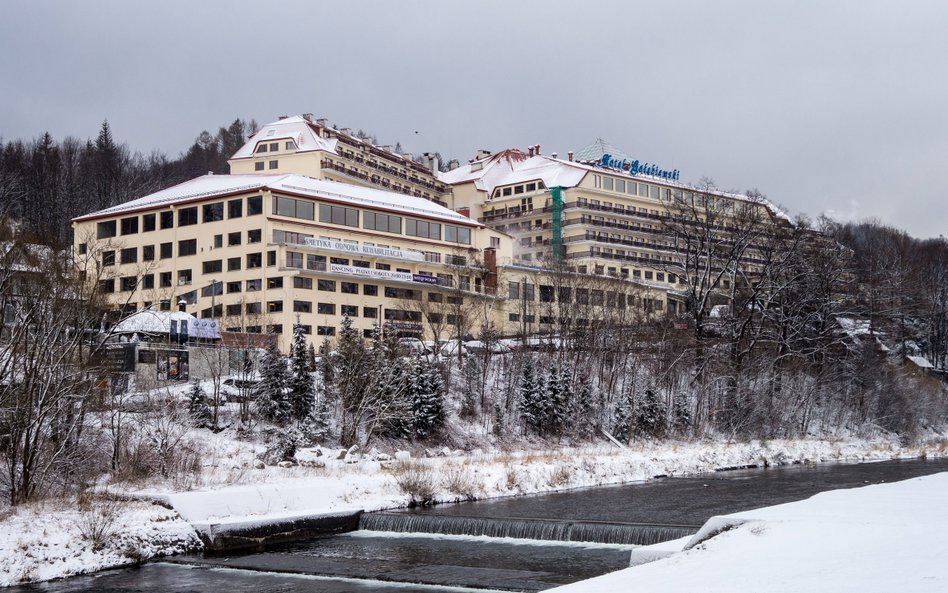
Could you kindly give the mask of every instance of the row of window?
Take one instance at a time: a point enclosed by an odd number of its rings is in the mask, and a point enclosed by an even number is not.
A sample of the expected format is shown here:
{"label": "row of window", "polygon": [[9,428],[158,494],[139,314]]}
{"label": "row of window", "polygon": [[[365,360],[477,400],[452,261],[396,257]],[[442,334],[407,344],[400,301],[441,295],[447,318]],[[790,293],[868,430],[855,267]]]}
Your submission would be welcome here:
{"label": "row of window", "polygon": [[[278,152],[280,149],[280,142],[262,142],[257,145],[255,152],[257,153]],[[296,150],[296,144],[293,140],[284,141],[284,150]]]}
{"label": "row of window", "polygon": [[[101,255],[103,266],[112,266],[116,264],[116,253],[118,253],[118,264],[131,264],[139,262],[139,247],[130,247],[119,250],[104,250]],[[197,255],[197,239],[186,239],[177,241],[178,257]],[[169,259],[173,257],[174,242],[166,242],[158,245],[157,255],[159,259]],[[155,260],[156,254],[155,245],[146,245],[141,247],[141,261],[145,262]],[[247,231],[247,244],[261,243],[262,239],[262,231],[257,229]],[[242,232],[228,233],[228,245],[240,245],[242,237]],[[260,259],[261,253],[247,254],[248,262],[248,267],[260,267],[259,263],[251,266],[251,258],[255,261]],[[223,235],[214,235],[214,247],[221,247],[223,243]],[[229,263],[228,270],[239,270],[241,266]],[[241,258],[230,258],[228,262],[239,261]],[[274,262],[268,265],[275,265],[275,251],[272,251]],[[211,262],[204,262],[205,268]],[[84,252],[82,244],[79,251]]]}
{"label": "row of window", "polygon": [[[642,197],[647,197],[658,200],[661,195],[662,187],[633,181],[625,179],[615,178],[608,176],[594,175],[594,187],[598,189]],[[671,190],[665,188],[667,193],[670,195]]]}
{"label": "row of window", "polygon": [[537,181],[529,183],[510,186],[495,189],[492,196],[495,198],[505,197],[513,195],[517,195],[545,189],[544,181]]}
{"label": "row of window", "polygon": [[[442,240],[442,227],[444,241],[469,245],[471,241],[471,228],[407,218],[404,221],[404,234],[427,239]],[[316,214],[315,205],[312,201],[277,196],[273,197],[273,212],[277,215],[314,221]],[[324,204],[319,204],[318,213],[318,222],[360,228],[360,210],[343,206]],[[361,211],[361,227],[370,230],[402,235],[403,217],[369,211]]]}
{"label": "row of window", "polygon": [[[552,316],[530,314],[508,313],[508,319],[512,322],[520,322],[528,324],[536,323],[538,318],[541,325],[552,325],[554,324],[567,325],[572,323],[578,327],[584,327],[589,325],[589,319],[585,318],[580,318],[572,319],[564,317],[556,318]],[[661,300],[645,298],[638,305],[643,311],[664,311],[664,304]]]}
{"label": "row of window", "polygon": [[627,295],[620,292],[595,289],[564,287],[557,287],[546,285],[535,285],[531,283],[522,282],[508,284],[508,299],[515,301],[534,301],[539,300],[540,303],[553,303],[601,306],[623,308],[627,305],[635,305],[640,297],[631,294]]}
{"label": "row of window", "polygon": [[[114,220],[98,222],[96,236],[100,239],[115,237],[119,230],[123,236],[127,235],[154,231],[158,228],[167,229],[175,227],[175,211],[167,210],[157,213],[151,213]],[[224,220],[225,202],[221,201],[200,206],[182,207],[177,210],[177,226],[181,227],[198,224],[200,212],[202,222],[206,223]],[[246,216],[259,215],[263,213],[262,196],[252,196],[245,199],[241,198],[226,201],[227,218],[231,219],[243,217],[246,209]]]}

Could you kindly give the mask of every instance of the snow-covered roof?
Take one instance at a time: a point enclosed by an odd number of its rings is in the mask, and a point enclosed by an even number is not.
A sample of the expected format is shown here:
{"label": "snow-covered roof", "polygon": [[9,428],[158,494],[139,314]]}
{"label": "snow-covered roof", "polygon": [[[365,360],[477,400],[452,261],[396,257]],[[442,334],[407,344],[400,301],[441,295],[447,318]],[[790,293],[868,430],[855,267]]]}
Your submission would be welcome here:
{"label": "snow-covered roof", "polygon": [[573,187],[579,184],[587,172],[577,164],[544,156],[529,156],[518,149],[508,149],[439,175],[440,181],[454,185],[473,181],[477,189],[491,194],[496,187],[521,182],[540,180],[548,187]]}
{"label": "snow-covered roof", "polygon": [[334,153],[337,140],[320,138],[312,123],[301,116],[291,116],[264,125],[230,158],[234,159],[249,158],[253,156],[255,148],[259,142],[291,139],[297,144],[297,152],[305,152],[321,150]]}
{"label": "snow-covered roof", "polygon": [[930,369],[935,367],[924,357],[920,356],[907,356],[906,358],[913,363],[918,367],[924,369]]}
{"label": "snow-covered roof", "polygon": [[120,321],[113,329],[113,333],[117,335],[130,334],[169,334],[171,322],[186,323],[189,335],[198,338],[219,339],[219,332],[218,321],[211,319],[199,319],[189,313],[179,311],[169,312],[145,310],[133,314]]}
{"label": "snow-covered roof", "polygon": [[319,180],[296,174],[271,175],[261,174],[240,175],[206,175],[131,201],[75,218],[75,222],[151,208],[239,193],[268,190],[274,192],[319,197],[364,207],[386,209],[473,226],[482,226],[475,221],[426,199],[393,192],[325,180]]}
{"label": "snow-covered roof", "polygon": [[853,338],[870,334],[870,321],[868,320],[859,319],[844,317],[837,317],[836,320],[838,324],[849,337]]}
{"label": "snow-covered roof", "polygon": [[[530,156],[512,147],[444,173],[438,173],[439,180],[450,185],[456,185],[473,181],[478,190],[491,194],[496,187],[517,183],[542,180],[547,187],[576,187],[587,173],[612,173],[619,176],[629,177],[628,171],[613,169],[576,160],[570,161],[543,155]],[[657,184],[686,191],[701,192],[736,200],[760,203],[776,217],[791,223],[791,217],[767,199],[742,194],[715,190],[710,192],[682,183],[639,173],[631,178],[634,180]],[[601,146],[595,144],[583,150],[592,155],[604,146],[618,156],[626,154],[600,140]]]}

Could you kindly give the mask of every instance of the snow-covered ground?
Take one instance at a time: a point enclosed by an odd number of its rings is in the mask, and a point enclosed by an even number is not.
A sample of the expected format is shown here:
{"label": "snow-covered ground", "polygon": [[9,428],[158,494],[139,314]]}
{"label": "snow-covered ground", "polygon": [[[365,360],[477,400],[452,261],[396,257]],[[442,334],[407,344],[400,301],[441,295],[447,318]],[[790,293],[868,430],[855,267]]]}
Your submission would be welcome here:
{"label": "snow-covered ground", "polygon": [[157,555],[179,553],[197,544],[194,529],[208,529],[210,525],[254,525],[288,518],[407,506],[410,496],[398,485],[410,479],[431,489],[435,501],[496,497],[644,480],[660,475],[685,475],[729,467],[800,462],[853,461],[944,455],[946,446],[943,438],[928,446],[902,447],[894,440],[806,440],[739,443],[701,442],[638,443],[625,450],[609,445],[548,451],[490,452],[441,451],[430,457],[408,457],[407,452],[340,456],[340,450],[308,449],[298,452],[299,466],[258,468],[261,446],[205,433],[204,466],[200,475],[190,480],[173,479],[136,484],[111,484],[108,489],[116,494],[161,500],[172,505],[176,512],[142,502],[118,502],[113,536],[104,548],[95,551],[87,538],[80,537],[80,526],[90,524],[87,512],[45,505],[17,509],[0,521],[0,585],[54,578],[126,564]]}
{"label": "snow-covered ground", "polygon": [[[663,559],[551,590],[556,593],[600,593],[638,591],[654,593],[777,593],[857,591],[861,593],[936,593],[948,591],[948,504],[948,472],[894,483],[820,493],[806,500],[715,518],[692,541],[701,543]],[[733,528],[701,541],[706,532],[730,523]]]}
{"label": "snow-covered ground", "polygon": [[201,548],[201,543],[191,526],[173,511],[149,503],[130,501],[96,501],[80,511],[75,500],[19,506],[2,519],[0,530],[0,587],[25,582],[39,581],[92,572],[112,567],[133,564],[150,558],[184,553]]}

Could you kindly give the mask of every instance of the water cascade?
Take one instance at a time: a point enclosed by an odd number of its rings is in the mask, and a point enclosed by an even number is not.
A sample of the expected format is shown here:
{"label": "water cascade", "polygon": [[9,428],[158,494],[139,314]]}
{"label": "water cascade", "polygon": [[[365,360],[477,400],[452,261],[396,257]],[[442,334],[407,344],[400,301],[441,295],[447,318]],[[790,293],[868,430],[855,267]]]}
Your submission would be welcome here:
{"label": "water cascade", "polygon": [[415,533],[501,537],[524,539],[634,545],[648,545],[692,535],[698,530],[698,526],[680,525],[662,525],[581,521],[563,521],[527,518],[499,518],[452,516],[409,513],[365,513],[360,518],[359,529],[364,530]]}

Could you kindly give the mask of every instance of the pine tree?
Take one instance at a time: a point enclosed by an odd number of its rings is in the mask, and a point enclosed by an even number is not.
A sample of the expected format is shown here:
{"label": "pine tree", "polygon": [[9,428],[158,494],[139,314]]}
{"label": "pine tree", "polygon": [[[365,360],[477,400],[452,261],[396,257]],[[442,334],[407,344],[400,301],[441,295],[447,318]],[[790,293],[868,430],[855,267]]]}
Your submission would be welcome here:
{"label": "pine tree", "polygon": [[470,356],[465,358],[462,374],[462,390],[463,390],[460,414],[462,418],[472,419],[477,416],[478,408],[477,404],[478,400],[477,396],[478,392],[482,387],[482,371],[479,358],[474,356]]}
{"label": "pine tree", "polygon": [[592,433],[593,425],[594,399],[592,386],[587,376],[580,376],[572,409],[573,424],[576,432],[580,437],[588,438]]}
{"label": "pine tree", "polygon": [[314,346],[311,342],[308,347],[307,356],[309,367],[310,372],[317,372],[318,370],[316,351]]}
{"label": "pine tree", "polygon": [[664,434],[667,426],[666,411],[666,407],[664,403],[652,387],[645,390],[644,396],[639,404],[636,408],[634,416],[634,423],[637,432],[649,437],[659,437]]}
{"label": "pine tree", "polygon": [[685,434],[690,428],[692,424],[692,418],[690,406],[687,396],[683,393],[677,393],[673,402],[673,421],[675,430],[680,434]]}
{"label": "pine tree", "polygon": [[201,384],[198,380],[194,380],[188,393],[189,399],[188,412],[193,424],[200,427],[206,426],[211,417],[211,411],[206,394]]}
{"label": "pine tree", "polygon": [[521,417],[526,428],[537,435],[542,435],[545,430],[549,412],[548,403],[542,379],[534,373],[532,364],[528,362],[522,370],[518,387],[518,397]]}
{"label": "pine tree", "polygon": [[315,393],[313,379],[310,373],[310,364],[307,353],[306,340],[302,325],[297,321],[293,327],[293,341],[290,362],[290,373],[287,385],[291,417],[296,420],[298,425],[302,426],[312,413],[315,401]]}
{"label": "pine tree", "polygon": [[627,387],[622,396],[615,409],[613,418],[612,433],[615,438],[621,442],[629,442],[632,436],[632,419],[634,412],[634,394],[631,387]]}
{"label": "pine tree", "polygon": [[409,388],[409,396],[411,403],[411,426],[414,437],[422,439],[431,437],[443,426],[445,418],[444,399],[445,395],[444,385],[440,373],[436,367],[423,358],[418,357],[413,367]]}
{"label": "pine tree", "polygon": [[289,405],[286,395],[286,391],[288,378],[285,364],[275,342],[271,341],[267,348],[262,361],[260,371],[260,381],[255,390],[255,409],[260,416],[267,421],[282,425],[288,420],[289,412]]}

